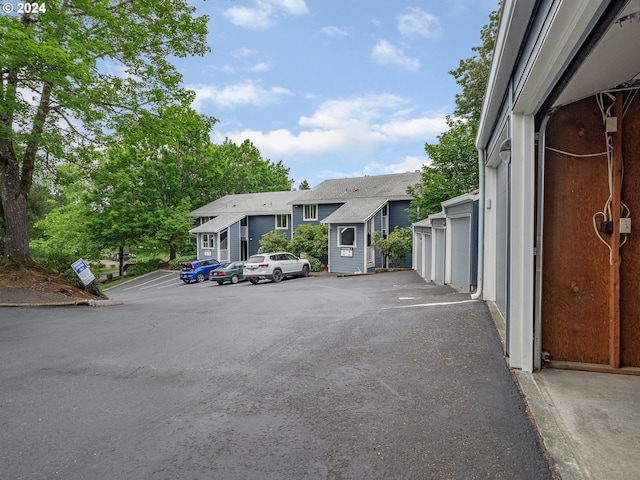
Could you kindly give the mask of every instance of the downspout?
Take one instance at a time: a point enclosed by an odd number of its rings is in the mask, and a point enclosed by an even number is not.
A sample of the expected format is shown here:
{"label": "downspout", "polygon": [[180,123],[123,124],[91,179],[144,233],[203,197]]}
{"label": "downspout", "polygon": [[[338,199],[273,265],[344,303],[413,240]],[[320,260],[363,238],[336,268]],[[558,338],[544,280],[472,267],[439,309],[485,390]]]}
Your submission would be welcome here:
{"label": "downspout", "polygon": [[555,108],[548,111],[542,120],[538,134],[538,155],[537,190],[536,237],[535,260],[535,275],[534,306],[535,310],[534,325],[534,351],[533,366],[534,370],[540,370],[542,361],[541,341],[542,305],[542,270],[543,248],[544,192],[545,157],[546,143],[546,129],[549,121],[558,108]]}
{"label": "downspout", "polygon": [[486,151],[483,149],[479,149],[479,188],[478,223],[478,238],[477,279],[476,291],[471,296],[472,300],[477,300],[481,298],[483,290],[484,253],[484,233],[485,188],[485,168]]}

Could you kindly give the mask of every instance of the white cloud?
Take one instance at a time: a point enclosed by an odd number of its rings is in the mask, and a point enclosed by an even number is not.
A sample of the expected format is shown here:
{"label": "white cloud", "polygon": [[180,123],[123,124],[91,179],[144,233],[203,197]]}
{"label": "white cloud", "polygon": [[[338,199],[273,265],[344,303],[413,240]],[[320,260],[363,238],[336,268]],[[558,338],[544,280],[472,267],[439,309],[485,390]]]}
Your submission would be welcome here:
{"label": "white cloud", "polygon": [[235,50],[230,53],[232,57],[237,58],[243,58],[255,55],[257,52],[256,50],[247,48],[240,48]]}
{"label": "white cloud", "polygon": [[309,11],[304,0],[272,0],[268,2],[272,4],[281,9],[293,15],[303,15],[309,13]]}
{"label": "white cloud", "polygon": [[267,71],[271,68],[271,64],[267,62],[259,62],[249,69],[254,72],[263,72]]}
{"label": "white cloud", "polygon": [[[344,154],[346,158],[351,153],[363,153],[387,145],[406,140],[416,140],[421,144],[447,130],[445,114],[426,114],[410,117],[406,110],[401,110],[410,100],[394,95],[369,95],[350,99],[332,100],[323,103],[312,115],[300,117],[298,124],[301,130],[295,132],[285,128],[270,131],[242,130],[231,132],[224,132],[219,129],[214,130],[214,141],[221,141],[228,137],[237,144],[249,138],[267,158],[290,159],[298,155],[319,156],[330,154]],[[404,164],[397,164],[397,168],[419,169],[416,163],[405,160]]]}
{"label": "white cloud", "polygon": [[389,114],[385,112],[398,110],[407,101],[396,95],[387,94],[356,97],[348,99],[332,100],[327,101],[321,105],[311,116],[302,116],[299,123],[302,126],[317,128],[328,128],[343,127],[356,122],[369,121]]}
{"label": "white cloud", "polygon": [[426,154],[422,157],[408,156],[400,163],[391,164],[387,165],[383,165],[379,170],[386,174],[399,173],[409,172],[416,171],[421,171],[423,166],[430,163],[430,160]]}
{"label": "white cloud", "polygon": [[254,7],[237,6],[231,7],[225,10],[223,14],[233,24],[241,27],[255,29],[265,29],[275,25],[277,19],[283,15],[289,15],[298,16],[308,14],[309,11],[304,0],[254,0]]}
{"label": "white cloud", "polygon": [[445,117],[439,116],[434,117],[424,117],[405,119],[394,120],[387,123],[371,126],[386,136],[393,138],[414,138],[424,134],[424,132],[441,132],[447,129]]}
{"label": "white cloud", "polygon": [[273,87],[266,89],[250,81],[245,82],[221,88],[215,86],[199,85],[193,85],[186,87],[196,92],[195,110],[199,110],[203,102],[210,101],[220,107],[230,107],[240,105],[247,105],[262,106],[277,103],[281,97],[293,94],[289,90],[282,87]]}
{"label": "white cloud", "polygon": [[398,29],[403,36],[420,36],[428,38],[436,37],[441,33],[441,29],[439,21],[437,17],[416,7],[409,7],[408,12],[397,16],[398,24]]}
{"label": "white cloud", "polygon": [[321,29],[321,32],[326,35],[330,37],[337,37],[348,36],[348,31],[345,29],[340,28],[336,26],[326,26]]}
{"label": "white cloud", "polygon": [[402,49],[397,47],[386,40],[381,40],[374,46],[371,57],[375,62],[381,65],[396,65],[411,71],[417,71],[420,67],[420,61],[406,55]]}

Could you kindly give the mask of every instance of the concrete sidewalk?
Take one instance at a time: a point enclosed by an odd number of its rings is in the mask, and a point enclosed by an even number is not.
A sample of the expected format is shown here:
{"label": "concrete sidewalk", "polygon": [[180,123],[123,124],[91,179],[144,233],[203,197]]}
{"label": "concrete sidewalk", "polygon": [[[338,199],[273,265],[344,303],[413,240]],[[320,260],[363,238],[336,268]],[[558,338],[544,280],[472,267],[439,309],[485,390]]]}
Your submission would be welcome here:
{"label": "concrete sidewalk", "polygon": [[[531,373],[516,370],[515,375],[546,449],[551,456],[557,474],[564,480],[611,480],[640,478],[640,457],[637,450],[640,445],[640,376],[622,374],[594,372],[552,368],[545,368],[539,372]],[[504,342],[504,327],[501,316],[489,305],[490,309],[499,333]]]}
{"label": "concrete sidewalk", "polygon": [[516,375],[546,447],[553,459],[557,471],[563,480],[584,479],[588,480],[631,479],[640,477],[640,457],[637,452],[640,445],[640,377],[628,375],[547,368],[533,374],[519,371]]}

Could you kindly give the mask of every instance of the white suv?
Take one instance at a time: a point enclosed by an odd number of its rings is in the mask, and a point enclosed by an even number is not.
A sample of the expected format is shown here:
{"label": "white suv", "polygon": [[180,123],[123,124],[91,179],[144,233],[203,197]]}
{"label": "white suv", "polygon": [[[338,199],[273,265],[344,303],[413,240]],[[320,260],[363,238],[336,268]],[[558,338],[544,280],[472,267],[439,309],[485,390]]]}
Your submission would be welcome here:
{"label": "white suv", "polygon": [[253,255],[247,260],[243,266],[243,274],[252,284],[256,284],[259,280],[268,279],[276,283],[280,282],[283,278],[291,276],[300,276],[307,277],[311,269],[310,264],[308,260],[299,258],[292,254],[287,252],[276,252],[274,253],[264,253]]}

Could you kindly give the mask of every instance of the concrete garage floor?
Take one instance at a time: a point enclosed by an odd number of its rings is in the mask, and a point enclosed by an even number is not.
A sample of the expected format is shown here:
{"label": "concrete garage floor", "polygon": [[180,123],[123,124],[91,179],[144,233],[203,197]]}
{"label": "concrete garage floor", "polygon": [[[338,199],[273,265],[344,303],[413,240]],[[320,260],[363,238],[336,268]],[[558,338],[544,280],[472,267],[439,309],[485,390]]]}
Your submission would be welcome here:
{"label": "concrete garage floor", "polygon": [[640,478],[640,456],[637,451],[640,446],[640,377],[627,375],[546,368],[534,374],[517,371],[517,376],[537,426],[544,440],[545,446],[553,458],[557,471],[563,480],[611,480]]}

